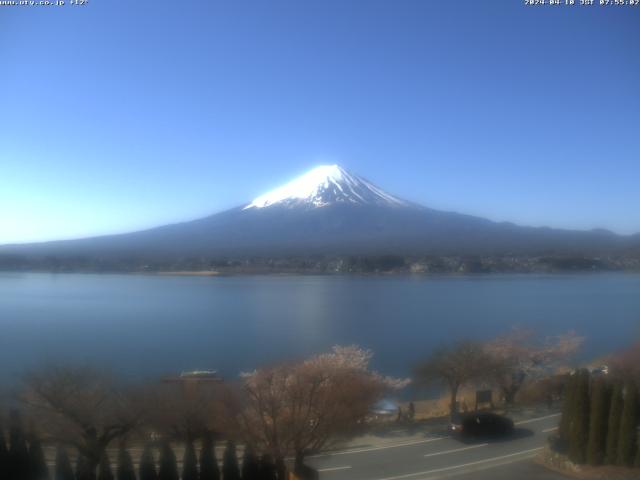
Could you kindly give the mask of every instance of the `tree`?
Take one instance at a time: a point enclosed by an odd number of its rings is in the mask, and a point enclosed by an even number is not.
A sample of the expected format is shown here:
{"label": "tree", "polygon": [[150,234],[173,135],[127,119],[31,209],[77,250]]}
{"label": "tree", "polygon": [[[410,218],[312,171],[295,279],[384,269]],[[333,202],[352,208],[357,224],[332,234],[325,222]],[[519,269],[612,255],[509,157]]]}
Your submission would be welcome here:
{"label": "tree", "polygon": [[630,381],[625,384],[623,394],[623,407],[621,419],[618,446],[617,464],[627,466],[632,466],[635,454],[638,417],[638,396],[636,387],[634,383]]}
{"label": "tree", "polygon": [[185,447],[183,461],[182,480],[198,480],[198,475],[197,458],[194,446],[192,442],[188,441]]}
{"label": "tree", "polygon": [[8,451],[6,445],[4,436],[4,432],[1,423],[0,426],[0,478],[8,478],[8,473],[7,469],[8,465]]}
{"label": "tree", "polygon": [[611,397],[609,386],[605,380],[601,378],[597,378],[592,381],[589,431],[586,460],[591,465],[599,465],[603,463],[606,449],[607,419],[609,410],[609,401]]}
{"label": "tree", "polygon": [[250,445],[246,445],[244,451],[242,465],[242,480],[258,480],[260,477],[260,463],[258,458],[253,449]]}
{"label": "tree", "polygon": [[586,462],[586,451],[589,429],[589,391],[590,373],[585,369],[581,369],[576,373],[577,379],[573,401],[573,411],[569,428],[569,458],[575,463],[581,464]]}
{"label": "tree", "polygon": [[240,472],[237,458],[235,445],[233,441],[228,441],[225,449],[223,459],[222,476],[223,480],[240,480]]}
{"label": "tree", "polygon": [[49,480],[49,473],[41,443],[38,438],[34,436],[31,440],[29,447],[29,469],[30,473],[29,480]]}
{"label": "tree", "polygon": [[243,380],[239,411],[232,416],[237,422],[235,429],[246,442],[278,459],[293,454],[299,462],[308,454],[346,438],[360,429],[373,404],[380,398],[386,389],[406,385],[406,381],[386,378],[368,369],[372,353],[354,346],[346,347],[335,347],[331,353],[315,356],[303,362],[259,370],[243,376]]}
{"label": "tree", "polygon": [[263,454],[260,460],[259,471],[259,480],[277,480],[276,468],[272,457],[268,454]]}
{"label": "tree", "polygon": [[620,434],[620,424],[622,416],[623,404],[623,386],[620,382],[616,382],[614,385],[609,408],[607,440],[605,462],[608,464],[614,464],[617,462],[618,454],[618,445]]}
{"label": "tree", "polygon": [[569,376],[563,391],[563,403],[562,414],[559,426],[559,437],[565,447],[568,445],[570,438],[570,426],[572,421],[574,410],[574,400],[576,392],[577,382],[578,375],[573,374]]}
{"label": "tree", "polygon": [[159,463],[160,465],[158,475],[158,480],[179,480],[179,476],[178,471],[176,457],[168,441],[164,441],[161,447]]}
{"label": "tree", "polygon": [[493,361],[493,366],[490,370],[497,385],[500,389],[506,404],[510,406],[514,403],[517,394],[527,380],[534,380],[549,376],[558,365],[574,355],[584,341],[584,337],[579,337],[573,331],[554,337],[548,337],[542,342],[536,341],[533,331],[517,328],[508,334],[498,337],[484,345],[485,352],[490,355]]}
{"label": "tree", "polygon": [[74,480],[75,476],[69,458],[65,449],[61,447],[58,447],[56,452],[55,469],[55,480]]}
{"label": "tree", "polygon": [[30,466],[28,449],[24,433],[20,414],[16,409],[10,413],[9,432],[8,470],[10,480],[20,480],[28,478]]}
{"label": "tree", "polygon": [[98,480],[114,480],[113,471],[112,473],[110,458],[105,450],[101,459],[98,470]]}
{"label": "tree", "polygon": [[220,480],[220,474],[215,452],[215,445],[211,433],[204,436],[200,457],[200,480]]}
{"label": "tree", "polygon": [[117,480],[136,480],[133,462],[131,456],[125,446],[121,445],[118,452],[118,461],[117,465],[116,474]]}
{"label": "tree", "polygon": [[144,449],[140,459],[139,470],[139,476],[140,480],[157,480],[158,478],[155,461],[152,448],[148,443]]}
{"label": "tree", "polygon": [[26,387],[22,399],[29,409],[31,416],[43,431],[48,435],[48,439],[57,443],[75,447],[83,461],[79,464],[81,471],[75,473],[82,479],[95,480],[97,467],[106,449],[111,442],[128,434],[139,423],[142,413],[129,394],[116,386],[110,378],[100,372],[86,368],[70,368],[53,366],[30,374],[26,379]]}
{"label": "tree", "polygon": [[450,399],[450,417],[453,419],[457,413],[457,396],[461,387],[473,381],[489,377],[494,364],[493,360],[479,343],[470,341],[464,341],[447,347],[439,348],[422,364],[416,370],[417,377],[423,383],[427,384],[435,382],[443,384],[449,389]]}

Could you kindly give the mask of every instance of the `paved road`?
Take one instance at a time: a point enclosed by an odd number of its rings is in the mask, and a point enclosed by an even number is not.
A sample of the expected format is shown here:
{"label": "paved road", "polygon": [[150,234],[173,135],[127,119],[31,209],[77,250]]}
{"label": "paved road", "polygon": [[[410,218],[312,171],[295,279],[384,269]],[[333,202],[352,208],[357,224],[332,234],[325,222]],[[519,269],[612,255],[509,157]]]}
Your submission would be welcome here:
{"label": "paved road", "polygon": [[466,474],[467,478],[476,478],[469,473],[488,470],[528,459],[536,455],[543,447],[549,434],[557,427],[559,414],[552,414],[516,423],[516,432],[512,438],[487,443],[481,442],[464,443],[448,436],[426,436],[422,439],[379,446],[359,448],[310,457],[308,463],[319,470],[322,480],[428,480]]}

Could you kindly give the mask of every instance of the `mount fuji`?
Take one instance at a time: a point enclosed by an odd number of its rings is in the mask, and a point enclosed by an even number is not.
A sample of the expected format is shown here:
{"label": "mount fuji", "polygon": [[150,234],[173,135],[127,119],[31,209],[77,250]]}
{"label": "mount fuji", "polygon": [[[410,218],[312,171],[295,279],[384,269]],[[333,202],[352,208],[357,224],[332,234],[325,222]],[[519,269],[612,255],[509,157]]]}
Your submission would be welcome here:
{"label": "mount fuji", "polygon": [[640,236],[621,236],[605,230],[580,231],[518,226],[510,223],[500,223],[477,217],[427,208],[386,192],[367,180],[336,165],[328,165],[315,168],[300,177],[241,206],[197,220],[125,234],[33,244],[0,246],[0,259],[17,258],[26,264],[52,257],[63,264],[72,259],[88,259],[123,265],[191,258],[209,259],[267,257],[292,257],[326,255],[382,255],[389,254],[410,256],[479,255],[599,255],[639,250]]}

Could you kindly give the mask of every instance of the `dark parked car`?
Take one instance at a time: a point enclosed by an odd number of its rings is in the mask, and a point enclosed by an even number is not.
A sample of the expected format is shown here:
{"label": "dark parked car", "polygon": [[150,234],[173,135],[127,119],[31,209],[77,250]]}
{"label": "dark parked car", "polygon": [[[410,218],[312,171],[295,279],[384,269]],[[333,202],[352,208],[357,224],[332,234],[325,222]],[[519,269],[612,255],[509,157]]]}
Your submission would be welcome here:
{"label": "dark parked car", "polygon": [[512,420],[506,417],[492,413],[472,413],[470,414],[465,414],[450,423],[449,428],[450,433],[455,436],[474,437],[493,437],[504,436],[510,434],[514,431],[514,424]]}

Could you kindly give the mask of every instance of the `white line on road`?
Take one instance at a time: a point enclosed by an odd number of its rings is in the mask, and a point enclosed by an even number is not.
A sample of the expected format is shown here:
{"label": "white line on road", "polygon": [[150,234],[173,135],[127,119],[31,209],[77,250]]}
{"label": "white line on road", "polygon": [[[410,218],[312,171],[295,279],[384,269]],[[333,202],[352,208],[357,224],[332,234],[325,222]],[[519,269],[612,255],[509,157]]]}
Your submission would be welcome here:
{"label": "white line on road", "polygon": [[529,454],[543,449],[545,447],[540,447],[531,449],[491,458],[467,463],[430,470],[419,472],[383,478],[378,480],[396,480],[442,472],[490,462],[521,455]]}
{"label": "white line on road", "polygon": [[[443,440],[451,437],[447,436],[441,436],[443,437],[429,438],[431,439],[413,441],[401,443],[397,443],[376,447],[371,447],[356,449],[322,453],[314,455],[308,456],[305,458],[317,458],[330,456],[354,454],[367,452],[416,445]],[[555,417],[561,415],[560,413],[556,413],[523,421],[516,422],[515,425],[530,423]]]}
{"label": "white line on road", "polygon": [[450,437],[446,436],[444,437],[430,438],[430,439],[414,441],[403,443],[398,443],[385,446],[377,447],[364,448],[360,449],[331,452],[309,456],[305,458],[314,458],[330,456],[341,455],[374,451],[382,450],[392,448],[422,444],[442,440]]}
{"label": "white line on road", "polygon": [[554,413],[556,414],[552,414],[545,416],[536,418],[517,422],[516,421],[515,425],[520,425],[530,423],[537,421],[546,419],[556,417],[561,415],[561,413]]}
{"label": "white line on road", "polygon": [[340,466],[338,467],[330,467],[321,469],[317,469],[318,472],[327,472],[345,470],[353,468],[350,466]]}
{"label": "white line on road", "polygon": [[440,455],[448,454],[477,448],[482,447],[489,445],[488,443],[484,443],[482,444],[474,445],[472,446],[454,449],[438,452],[426,454],[425,453],[424,457],[430,457]]}
{"label": "white line on road", "polygon": [[556,426],[554,427],[542,430],[543,433],[547,433],[558,429],[558,427]]}

